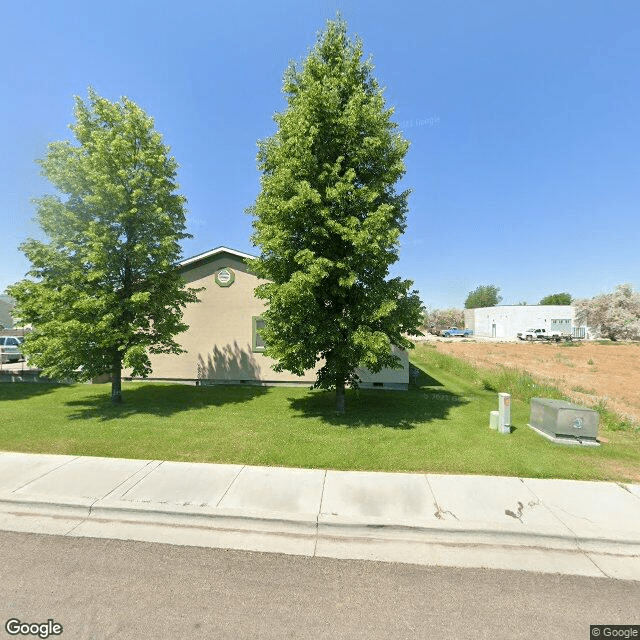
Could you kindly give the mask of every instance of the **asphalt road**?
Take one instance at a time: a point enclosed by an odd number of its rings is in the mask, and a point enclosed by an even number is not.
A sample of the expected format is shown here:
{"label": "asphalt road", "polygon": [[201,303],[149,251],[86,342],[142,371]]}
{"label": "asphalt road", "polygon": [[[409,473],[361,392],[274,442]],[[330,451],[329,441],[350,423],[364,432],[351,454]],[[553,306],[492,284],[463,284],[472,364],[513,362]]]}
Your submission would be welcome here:
{"label": "asphalt road", "polygon": [[62,640],[225,638],[364,638],[541,639],[588,640],[590,624],[640,624],[640,583],[605,579],[491,570],[432,567],[364,561],[346,561],[123,541],[0,532],[0,637],[34,638],[38,636],[9,636],[4,626],[10,617],[29,623],[53,621],[62,625]]}

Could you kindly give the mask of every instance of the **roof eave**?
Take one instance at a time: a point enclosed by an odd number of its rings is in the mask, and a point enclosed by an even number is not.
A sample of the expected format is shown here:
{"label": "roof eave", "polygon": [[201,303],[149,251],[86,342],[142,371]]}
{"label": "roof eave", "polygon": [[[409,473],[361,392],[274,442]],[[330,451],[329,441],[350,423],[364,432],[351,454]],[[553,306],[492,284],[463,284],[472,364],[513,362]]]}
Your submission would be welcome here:
{"label": "roof eave", "polygon": [[178,267],[183,268],[195,263],[212,258],[221,253],[227,253],[245,260],[258,258],[256,256],[222,246],[220,246],[208,251],[186,259],[182,261],[178,264]]}

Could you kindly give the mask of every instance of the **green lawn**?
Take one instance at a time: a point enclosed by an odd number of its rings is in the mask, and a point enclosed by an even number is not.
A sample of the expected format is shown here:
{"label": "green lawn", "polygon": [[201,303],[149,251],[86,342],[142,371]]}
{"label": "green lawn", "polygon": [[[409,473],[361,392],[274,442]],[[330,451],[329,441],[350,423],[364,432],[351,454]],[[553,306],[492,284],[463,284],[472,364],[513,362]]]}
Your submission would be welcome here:
{"label": "green lawn", "polygon": [[514,399],[512,410],[513,433],[506,437],[488,429],[489,412],[497,407],[497,396],[490,380],[466,364],[419,345],[411,359],[421,370],[416,386],[407,392],[368,390],[347,393],[347,416],[335,415],[333,394],[298,388],[266,388],[243,386],[196,387],[166,384],[130,383],[123,386],[124,405],[111,406],[108,385],[0,384],[0,450],[117,457],[318,468],[625,480],[640,482],[640,435],[635,431],[601,431],[611,442],[597,449],[561,446],[549,443],[526,427],[529,403]]}

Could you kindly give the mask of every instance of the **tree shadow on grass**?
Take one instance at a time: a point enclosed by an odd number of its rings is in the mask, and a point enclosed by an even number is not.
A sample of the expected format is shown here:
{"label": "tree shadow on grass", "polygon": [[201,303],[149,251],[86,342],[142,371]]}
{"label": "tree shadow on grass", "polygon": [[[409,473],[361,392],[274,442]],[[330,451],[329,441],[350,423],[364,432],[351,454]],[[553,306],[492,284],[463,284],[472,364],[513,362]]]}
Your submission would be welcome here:
{"label": "tree shadow on grass", "polygon": [[189,385],[147,382],[148,383],[138,383],[132,388],[128,385],[123,385],[123,404],[115,405],[111,402],[110,385],[101,385],[102,390],[79,399],[66,402],[65,405],[75,409],[68,417],[72,419],[97,419],[106,421],[146,415],[167,418],[182,412],[232,404],[241,404],[252,400],[269,392],[269,388],[255,385],[220,385],[201,387]]}
{"label": "tree shadow on grass", "polygon": [[17,400],[44,395],[52,392],[58,389],[69,386],[68,384],[60,383],[39,381],[33,382],[17,382],[5,381],[0,379],[0,402],[4,400]]}
{"label": "tree shadow on grass", "polygon": [[445,386],[439,381],[412,363],[409,363],[410,388],[427,388],[436,386],[439,387]]}
{"label": "tree shadow on grass", "polygon": [[290,407],[302,417],[314,417],[328,424],[350,428],[379,427],[398,429],[412,429],[422,423],[446,418],[452,408],[467,404],[469,400],[445,389],[441,383],[416,367],[419,373],[412,375],[413,380],[408,391],[395,391],[368,389],[347,390],[346,413],[342,415],[335,412],[335,391],[320,391],[311,393],[301,398],[288,398]]}

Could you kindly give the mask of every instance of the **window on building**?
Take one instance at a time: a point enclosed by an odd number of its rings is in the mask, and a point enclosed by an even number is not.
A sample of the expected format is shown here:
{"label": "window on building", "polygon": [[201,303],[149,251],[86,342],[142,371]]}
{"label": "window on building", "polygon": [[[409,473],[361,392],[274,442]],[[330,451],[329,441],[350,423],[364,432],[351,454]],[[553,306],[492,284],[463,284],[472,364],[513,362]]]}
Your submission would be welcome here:
{"label": "window on building", "polygon": [[557,331],[567,333],[572,333],[572,323],[571,319],[551,319],[550,324],[550,331]]}
{"label": "window on building", "polygon": [[264,320],[259,316],[252,316],[252,352],[260,352],[264,351],[265,347],[265,343],[260,335],[260,330],[264,328],[265,324]]}

